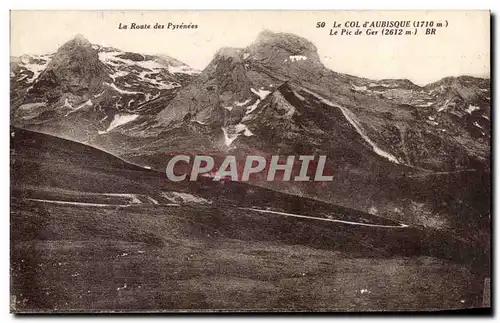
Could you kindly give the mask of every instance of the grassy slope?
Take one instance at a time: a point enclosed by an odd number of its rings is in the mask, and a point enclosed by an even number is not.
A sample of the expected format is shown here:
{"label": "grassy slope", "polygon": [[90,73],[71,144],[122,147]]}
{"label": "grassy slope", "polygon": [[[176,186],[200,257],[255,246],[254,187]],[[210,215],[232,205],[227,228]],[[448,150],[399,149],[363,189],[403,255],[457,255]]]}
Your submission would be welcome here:
{"label": "grassy slope", "polygon": [[[168,187],[157,173],[127,164],[98,150],[55,138],[16,130],[12,144],[11,257],[11,294],[16,297],[12,304],[14,311],[162,310],[197,309],[340,310],[450,308],[480,306],[483,278],[487,277],[488,252],[468,243],[435,231],[416,228],[396,229],[377,229],[285,217],[240,210],[238,206],[280,207],[290,212],[325,212],[329,210],[359,217],[369,215],[265,190],[251,189],[241,184],[223,185],[217,189],[207,183],[194,183],[189,187]],[[171,189],[199,194],[216,201],[211,207],[173,207],[146,205],[123,207],[90,207],[44,204],[23,200],[27,193],[50,194],[50,199],[62,199],[71,189],[72,195],[82,192],[83,200],[91,197],[88,192],[155,194],[158,189]]]}
{"label": "grassy slope", "polygon": [[17,311],[154,310],[198,309],[253,310],[360,310],[454,308],[480,306],[482,291],[482,278],[466,266],[426,255],[432,249],[416,251],[413,255],[389,251],[405,239],[400,235],[396,241],[388,241],[385,232],[334,225],[325,227],[309,221],[262,216],[239,210],[206,208],[141,206],[115,209],[47,205],[32,203],[22,205],[14,203],[11,225],[14,229],[12,236],[12,286],[17,301],[15,305]]}

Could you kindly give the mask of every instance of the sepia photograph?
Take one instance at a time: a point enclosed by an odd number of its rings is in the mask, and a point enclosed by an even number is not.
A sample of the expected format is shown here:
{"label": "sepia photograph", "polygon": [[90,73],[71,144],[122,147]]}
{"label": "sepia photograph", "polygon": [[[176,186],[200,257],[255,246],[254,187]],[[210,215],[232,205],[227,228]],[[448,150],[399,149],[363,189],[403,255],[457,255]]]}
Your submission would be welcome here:
{"label": "sepia photograph", "polygon": [[366,11],[269,11],[11,10],[10,23],[10,313],[316,312],[353,312],[491,310],[492,185],[490,43],[491,16],[488,10]]}

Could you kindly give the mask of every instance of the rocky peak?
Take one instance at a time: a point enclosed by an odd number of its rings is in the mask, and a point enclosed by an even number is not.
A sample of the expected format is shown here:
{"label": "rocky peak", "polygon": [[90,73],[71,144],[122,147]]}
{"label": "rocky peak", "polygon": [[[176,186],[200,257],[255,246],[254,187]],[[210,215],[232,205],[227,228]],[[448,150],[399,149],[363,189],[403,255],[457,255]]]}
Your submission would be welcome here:
{"label": "rocky peak", "polygon": [[71,93],[80,96],[102,86],[102,82],[109,79],[108,69],[106,65],[99,60],[98,51],[93,48],[91,43],[81,35],[77,35],[71,40],[61,46],[43,72],[35,82],[28,96],[44,97],[49,101],[58,101],[62,93]]}
{"label": "rocky peak", "polygon": [[90,47],[93,45],[81,34],[76,34],[74,38],[65,43],[63,46],[69,47],[70,46],[75,46]]}
{"label": "rocky peak", "polygon": [[217,51],[215,55],[215,59],[226,59],[241,60],[241,56],[242,50],[237,48],[227,47],[223,47]]}
{"label": "rocky peak", "polygon": [[273,61],[280,64],[285,62],[304,61],[316,63],[319,62],[319,57],[315,45],[307,39],[293,34],[285,33],[276,33],[266,30],[259,34],[254,42],[248,48],[256,60],[267,61]]}
{"label": "rocky peak", "polygon": [[[97,67],[103,67],[103,64],[99,61],[98,51],[93,48],[91,43],[81,35],[77,35],[76,37],[62,45],[57,51],[47,69],[52,70],[60,68],[72,70],[76,72],[80,69],[82,72],[91,70]],[[101,64],[102,66],[96,66]]]}
{"label": "rocky peak", "polygon": [[300,51],[301,53],[310,52],[316,52],[317,50],[314,44],[305,38],[299,36],[294,34],[288,33],[277,33],[267,30],[265,30],[259,33],[254,43],[252,44],[257,45],[274,44],[281,45],[285,48],[295,51]]}

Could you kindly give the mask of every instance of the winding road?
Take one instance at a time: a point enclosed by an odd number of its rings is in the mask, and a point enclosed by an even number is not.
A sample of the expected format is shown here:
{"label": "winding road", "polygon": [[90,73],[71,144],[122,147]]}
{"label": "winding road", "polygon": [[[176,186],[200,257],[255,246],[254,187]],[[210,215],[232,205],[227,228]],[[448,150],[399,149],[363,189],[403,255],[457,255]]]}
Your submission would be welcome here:
{"label": "winding road", "polygon": [[262,213],[267,213],[288,216],[293,217],[310,219],[328,222],[334,222],[352,225],[372,227],[389,228],[405,228],[410,227],[406,224],[392,225],[382,225],[365,223],[349,221],[340,220],[323,218],[308,216],[297,214],[288,213],[275,211],[258,209],[252,208],[244,208],[240,207],[239,209],[248,210],[257,212]]}
{"label": "winding road", "polygon": [[[331,222],[346,224],[351,225],[371,227],[386,228],[393,228],[398,229],[410,227],[406,224],[392,225],[386,225],[366,223],[333,219],[323,218],[290,213],[268,210],[261,209],[255,208],[239,207],[239,209],[261,213],[273,214],[286,216],[291,217],[302,218],[320,221]],[[143,204],[144,203],[121,204],[90,203],[86,202],[66,201],[56,200],[36,199],[28,198],[27,200],[38,202],[56,204],[83,206],[106,207],[127,207],[133,205]],[[180,204],[174,203],[170,203],[166,204],[159,204],[162,206],[181,206]],[[153,203],[153,205],[158,205],[157,203]]]}

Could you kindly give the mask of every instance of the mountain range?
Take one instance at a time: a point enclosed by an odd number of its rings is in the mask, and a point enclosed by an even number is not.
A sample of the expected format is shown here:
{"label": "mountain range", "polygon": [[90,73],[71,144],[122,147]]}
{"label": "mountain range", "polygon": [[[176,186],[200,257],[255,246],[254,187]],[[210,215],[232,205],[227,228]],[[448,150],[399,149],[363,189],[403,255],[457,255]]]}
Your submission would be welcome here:
{"label": "mountain range", "polygon": [[97,135],[108,133],[115,128],[140,116],[157,113],[154,109],[149,109],[143,104],[153,102],[160,97],[171,97],[198,72],[190,68],[181,62],[167,56],[153,56],[121,51],[114,48],[93,45],[80,35],[61,46],[56,53],[45,55],[25,55],[11,59],[11,69],[12,91],[11,103],[15,108],[11,111],[13,120],[20,126],[39,129],[83,142],[87,142]]}
{"label": "mountain range", "polygon": [[11,121],[15,126],[80,142],[104,150],[142,167],[164,171],[167,159],[174,154],[208,154],[221,159],[229,153],[242,159],[249,155],[327,155],[335,180],[330,183],[303,183],[269,182],[256,178],[253,184],[289,194],[296,194],[376,214],[388,218],[441,229],[456,229],[456,210],[469,214],[459,221],[481,222],[489,217],[490,131],[491,99],[490,80],[467,76],[449,77],[424,86],[419,86],[406,79],[373,80],[334,72],[324,66],[313,43],[296,35],[263,31],[247,48],[221,48],[204,70],[198,71],[169,56],[134,53],[92,44],[82,36],[77,36],[59,48],[57,52],[44,55],[26,55],[11,58]]}

